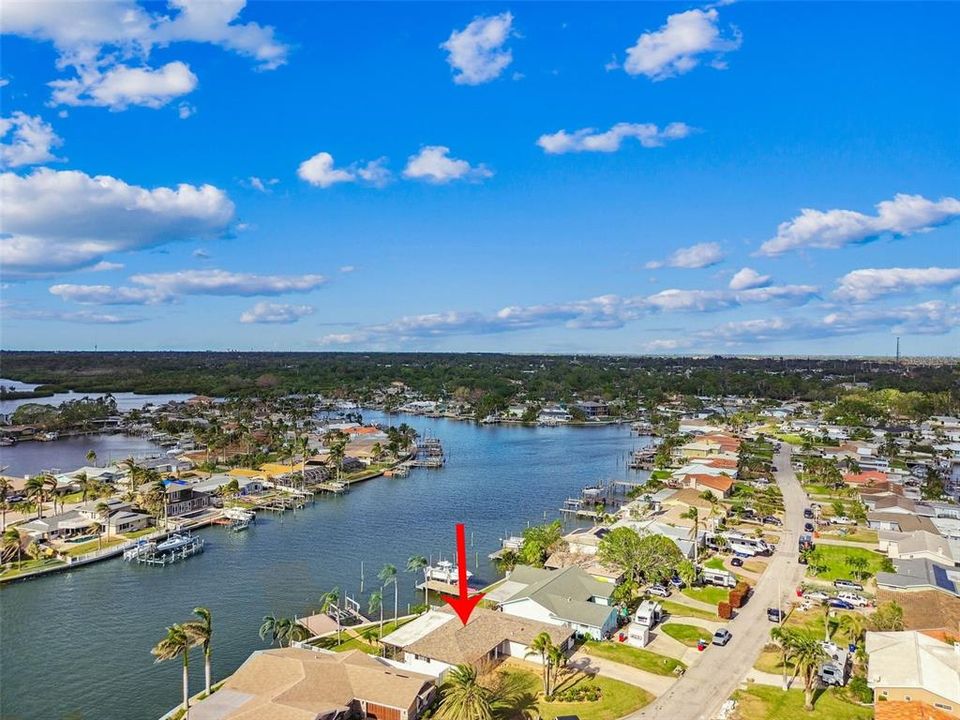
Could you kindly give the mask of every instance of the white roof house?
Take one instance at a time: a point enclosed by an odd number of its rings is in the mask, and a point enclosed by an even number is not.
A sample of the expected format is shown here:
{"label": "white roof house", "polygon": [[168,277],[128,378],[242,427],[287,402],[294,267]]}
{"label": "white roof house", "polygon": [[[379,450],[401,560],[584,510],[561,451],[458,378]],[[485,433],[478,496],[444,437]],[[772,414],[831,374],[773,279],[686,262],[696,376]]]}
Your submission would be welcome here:
{"label": "white roof house", "polygon": [[960,651],[953,646],[917,631],[896,632],[867,632],[866,637],[866,650],[869,656],[867,680],[870,687],[878,691],[880,697],[885,697],[888,691],[921,689],[938,696],[952,704],[960,705]]}

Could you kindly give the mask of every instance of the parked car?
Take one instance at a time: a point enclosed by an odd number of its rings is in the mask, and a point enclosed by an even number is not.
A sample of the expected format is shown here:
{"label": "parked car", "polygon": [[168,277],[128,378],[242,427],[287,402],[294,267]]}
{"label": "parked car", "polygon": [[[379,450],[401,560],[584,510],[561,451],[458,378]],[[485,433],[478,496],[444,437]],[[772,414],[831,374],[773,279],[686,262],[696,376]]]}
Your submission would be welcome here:
{"label": "parked car", "polygon": [[869,603],[869,601],[861,595],[851,592],[841,592],[836,596],[840,599],[856,607],[866,607]]}
{"label": "parked car", "polygon": [[767,616],[769,621],[774,622],[780,623],[784,619],[785,615],[781,609],[775,608],[767,608]]}
{"label": "parked car", "polygon": [[830,599],[831,596],[824,592],[819,590],[809,591],[810,592],[805,591],[802,596],[804,598],[819,602],[824,602]]}
{"label": "parked car", "polygon": [[856,521],[846,516],[836,516],[831,518],[831,523],[839,525],[856,525]]}
{"label": "parked car", "polygon": [[653,585],[648,590],[649,594],[665,598],[671,596],[671,591],[666,587],[662,585]]}
{"label": "parked car", "polygon": [[724,646],[732,639],[732,634],[725,628],[719,628],[714,634],[712,640],[712,644],[720,646]]}
{"label": "parked car", "polygon": [[810,508],[805,508],[803,511],[803,515],[805,519],[813,519],[814,517],[814,513],[812,509]]}
{"label": "parked car", "polygon": [[751,557],[749,554],[740,552],[735,552],[734,555],[734,559],[741,559],[739,560],[747,559]]}
{"label": "parked car", "polygon": [[774,516],[765,516],[762,520],[763,523],[778,526],[782,526],[782,521],[778,518]]}
{"label": "parked car", "polygon": [[837,597],[829,599],[828,605],[833,608],[851,610],[855,607],[850,603]]}
{"label": "parked car", "polygon": [[850,591],[863,591],[863,586],[860,584],[851,580],[842,579],[834,580],[834,587],[839,590]]}
{"label": "parked car", "polygon": [[669,579],[671,584],[678,589],[682,589],[685,587],[685,583],[681,580],[679,576],[675,575]]}
{"label": "parked car", "polygon": [[732,557],[730,563],[733,567],[742,567],[744,563],[743,559],[740,557]]}
{"label": "parked car", "polygon": [[804,524],[804,531],[810,533],[814,532],[815,531],[815,527],[813,523],[808,522]]}

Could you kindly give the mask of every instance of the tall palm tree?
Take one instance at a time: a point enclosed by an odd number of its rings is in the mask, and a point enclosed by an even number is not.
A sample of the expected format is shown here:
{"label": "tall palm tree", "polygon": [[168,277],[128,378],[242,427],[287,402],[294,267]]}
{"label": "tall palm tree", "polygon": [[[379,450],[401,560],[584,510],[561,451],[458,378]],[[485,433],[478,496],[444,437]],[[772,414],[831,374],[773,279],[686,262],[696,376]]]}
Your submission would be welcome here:
{"label": "tall palm tree", "polygon": [[[407,559],[405,571],[413,573],[424,572],[428,565],[427,559],[421,555],[414,555]],[[428,605],[428,596],[429,590],[426,582],[426,578],[424,578],[424,605]]]}
{"label": "tall palm tree", "polygon": [[189,651],[193,644],[183,625],[175,624],[167,628],[167,635],[154,646],[151,652],[156,658],[157,663],[182,657],[183,708],[185,713],[189,713]]}
{"label": "tall palm tree", "polygon": [[682,518],[691,519],[693,520],[692,538],[694,545],[694,563],[698,563],[699,539],[699,509],[695,506],[690,506],[681,516]]}
{"label": "tall palm tree", "polygon": [[6,513],[8,509],[8,497],[13,486],[9,478],[0,475],[0,513],[2,513],[2,518],[0,518],[0,530],[4,530],[6,527]]}
{"label": "tall palm tree", "polygon": [[76,475],[76,479],[81,491],[81,499],[84,503],[88,498],[88,496],[95,487],[94,482],[89,477],[86,472],[81,472]]}
{"label": "tall palm tree", "polygon": [[783,625],[779,625],[770,631],[771,638],[781,650],[781,660],[783,676],[783,689],[787,690],[787,666],[794,648],[797,642],[797,630]]}
{"label": "tall palm tree", "polygon": [[193,643],[201,646],[204,657],[205,683],[205,692],[208,697],[211,691],[211,670],[212,648],[212,613],[208,608],[201,606],[194,608],[193,612],[199,619],[188,623],[184,626]]}
{"label": "tall palm tree", "polygon": [[441,688],[441,698],[437,716],[443,720],[493,720],[493,712],[491,692],[479,682],[477,670],[469,665],[458,665],[449,672]]}
{"label": "tall palm tree", "polygon": [[[340,591],[339,587],[335,587],[321,596],[321,605],[320,612],[325,613],[332,607],[339,608],[340,596]],[[337,643],[340,644],[341,640],[341,624],[339,610],[336,614],[337,624]]]}
{"label": "tall palm tree", "polygon": [[526,655],[540,655],[542,663],[542,678],[544,690],[544,695],[549,698],[551,695],[550,671],[551,653],[554,647],[550,635],[546,632],[541,632],[534,638]]}
{"label": "tall palm tree", "polygon": [[384,588],[391,583],[394,585],[395,606],[394,619],[395,623],[398,616],[398,573],[397,568],[393,565],[388,563],[382,568],[378,574],[378,579],[381,581]]}
{"label": "tall palm tree", "polygon": [[20,532],[16,527],[9,527],[4,530],[0,542],[0,554],[3,558],[16,557],[19,566],[22,556],[22,544]]}
{"label": "tall palm tree", "polygon": [[51,473],[46,473],[42,475],[44,485],[48,492],[48,496],[52,499],[54,516],[57,512],[57,496],[58,484],[56,479]]}
{"label": "tall palm tree", "polygon": [[93,449],[89,449],[86,454],[86,459],[91,465],[96,466],[97,457],[97,453]]}
{"label": "tall palm tree", "polygon": [[804,706],[807,711],[812,711],[814,707],[813,702],[813,695],[818,672],[821,664],[826,658],[826,653],[821,643],[815,638],[806,634],[799,634],[792,650],[791,655],[796,667],[796,672],[804,680]]}
{"label": "tall palm tree", "polygon": [[25,490],[26,496],[36,503],[37,507],[37,519],[42,519],[43,515],[43,505],[46,495],[46,486],[42,475],[36,475],[28,478],[25,484]]}
{"label": "tall palm tree", "polygon": [[93,521],[90,527],[90,531],[97,535],[98,546],[98,550],[102,550],[102,533],[103,527],[101,523],[97,521]]}
{"label": "tall palm tree", "polygon": [[551,687],[554,692],[558,685],[560,672],[564,667],[566,663],[566,656],[563,650],[560,646],[553,645],[548,651],[547,658],[549,665],[552,669],[553,675],[551,681]]}
{"label": "tall palm tree", "polygon": [[276,642],[282,647],[282,634],[283,626],[282,622],[283,618],[280,618],[273,615],[268,615],[263,618],[262,624],[259,629],[259,637],[264,640],[270,639],[271,645]]}
{"label": "tall palm tree", "polygon": [[383,598],[382,590],[377,590],[371,593],[368,604],[368,613],[373,613],[379,611],[380,616],[379,625],[380,634],[382,637],[383,631],[383,606],[382,602]]}
{"label": "tall palm tree", "polygon": [[109,520],[111,508],[106,502],[101,501],[95,506],[95,511],[98,517],[103,521],[103,525],[106,530],[107,539],[109,540]]}

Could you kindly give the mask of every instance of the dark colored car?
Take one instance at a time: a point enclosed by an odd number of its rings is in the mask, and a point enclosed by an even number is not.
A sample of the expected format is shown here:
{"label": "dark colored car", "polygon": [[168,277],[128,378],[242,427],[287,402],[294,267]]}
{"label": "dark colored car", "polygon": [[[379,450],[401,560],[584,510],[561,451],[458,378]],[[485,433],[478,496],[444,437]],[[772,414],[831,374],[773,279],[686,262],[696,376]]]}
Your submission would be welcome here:
{"label": "dark colored car", "polygon": [[769,621],[779,623],[784,619],[785,615],[780,609],[776,608],[767,608],[767,616]]}
{"label": "dark colored car", "polygon": [[805,508],[803,511],[803,515],[805,519],[813,519],[814,517],[814,513],[812,509],[810,508]]}
{"label": "dark colored car", "polygon": [[778,518],[774,516],[765,516],[762,520],[763,523],[778,526],[782,526],[782,521]]}
{"label": "dark colored car", "polygon": [[730,563],[731,565],[737,567],[742,567],[744,563],[743,559],[739,557],[732,557]]}
{"label": "dark colored car", "polygon": [[846,601],[837,598],[831,598],[828,602],[829,606],[834,608],[851,610],[855,607],[850,603]]}
{"label": "dark colored car", "polygon": [[682,589],[686,587],[684,582],[680,578],[680,577],[676,575],[670,578],[670,582],[675,588]]}
{"label": "dark colored car", "polygon": [[813,523],[804,523],[804,531],[807,532],[811,533],[815,531],[815,527]]}

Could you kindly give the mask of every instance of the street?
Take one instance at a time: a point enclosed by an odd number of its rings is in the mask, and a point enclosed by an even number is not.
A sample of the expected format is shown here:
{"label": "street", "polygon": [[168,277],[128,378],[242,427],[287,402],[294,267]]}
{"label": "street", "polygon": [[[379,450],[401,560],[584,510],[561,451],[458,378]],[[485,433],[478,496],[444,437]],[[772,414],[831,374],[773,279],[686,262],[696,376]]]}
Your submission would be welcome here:
{"label": "street", "polygon": [[775,478],[783,494],[785,513],[776,552],[746,605],[727,626],[734,637],[726,647],[709,646],[698,663],[690,668],[669,690],[648,706],[628,716],[626,720],[661,718],[665,720],[708,720],[716,714],[723,703],[745,678],[768,639],[772,624],[767,620],[766,609],[778,605],[778,592],[785,602],[804,576],[804,567],[798,563],[798,539],[806,497],[790,465],[791,447],[783,442],[782,451],[775,456],[774,463],[779,469]]}

